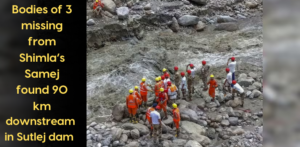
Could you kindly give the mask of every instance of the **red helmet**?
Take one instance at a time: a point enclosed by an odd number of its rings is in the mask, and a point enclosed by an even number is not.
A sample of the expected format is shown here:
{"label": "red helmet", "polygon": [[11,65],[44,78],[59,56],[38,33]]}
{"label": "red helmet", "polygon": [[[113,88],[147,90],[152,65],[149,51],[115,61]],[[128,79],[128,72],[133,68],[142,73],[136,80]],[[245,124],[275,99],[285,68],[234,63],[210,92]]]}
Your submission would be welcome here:
{"label": "red helmet", "polygon": [[226,72],[229,72],[231,70],[228,68],[226,68]]}
{"label": "red helmet", "polygon": [[192,64],[190,64],[190,67],[194,67],[194,65]]}
{"label": "red helmet", "polygon": [[202,64],[205,65],[206,63],[205,59],[204,61],[203,59]]}
{"label": "red helmet", "polygon": [[231,60],[234,61],[235,61],[235,57],[231,57]]}
{"label": "red helmet", "polygon": [[177,71],[178,69],[177,65],[176,67],[175,65],[174,70]]}
{"label": "red helmet", "polygon": [[154,107],[158,110],[160,110],[162,108],[159,106]]}
{"label": "red helmet", "polygon": [[162,77],[161,75],[161,79],[164,80],[165,78],[164,74]]}
{"label": "red helmet", "polygon": [[191,70],[188,70],[187,73],[190,74],[191,74]]}
{"label": "red helmet", "polygon": [[183,72],[181,72],[181,76],[184,76],[186,74]]}
{"label": "red helmet", "polygon": [[167,83],[170,87],[172,83],[171,82],[171,81],[168,81]]}
{"label": "red helmet", "polygon": [[165,78],[169,78],[171,76],[167,73],[163,76],[165,76]]}
{"label": "red helmet", "polygon": [[168,93],[168,89],[165,89],[164,92],[167,93]]}
{"label": "red helmet", "polygon": [[233,85],[237,83],[236,80],[233,80],[232,83]]}

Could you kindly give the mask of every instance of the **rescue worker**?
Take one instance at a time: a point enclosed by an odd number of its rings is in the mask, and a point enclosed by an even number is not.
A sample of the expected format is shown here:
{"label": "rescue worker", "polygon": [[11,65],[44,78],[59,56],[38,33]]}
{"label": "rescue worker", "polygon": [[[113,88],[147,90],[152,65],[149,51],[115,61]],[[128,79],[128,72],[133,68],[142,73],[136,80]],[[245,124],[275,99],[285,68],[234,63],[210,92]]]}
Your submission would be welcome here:
{"label": "rescue worker", "polygon": [[215,99],[215,88],[219,87],[218,86],[217,83],[214,78],[214,77],[213,73],[210,77],[210,81],[206,84],[210,85],[209,90],[209,94],[211,98],[212,96],[212,101],[216,100]]}
{"label": "rescue worker", "polygon": [[192,94],[193,82],[193,78],[191,74],[192,73],[191,70],[188,70],[187,72],[188,74],[187,79],[187,83],[188,95],[189,101],[193,100],[190,98],[192,98]]}
{"label": "rescue worker", "polygon": [[167,76],[165,75],[168,74],[167,69],[165,68],[163,68],[162,72],[163,70],[163,76]]}
{"label": "rescue worker", "polygon": [[232,97],[234,99],[235,92],[238,91],[240,95],[242,103],[241,107],[242,106],[243,108],[244,104],[244,101],[245,93],[243,88],[234,80],[232,82],[233,86],[233,90]]}
{"label": "rescue worker", "polygon": [[170,99],[170,101],[172,104],[175,103],[177,96],[177,92],[178,90],[176,85],[172,84],[172,83],[170,80],[168,83],[168,95]]}
{"label": "rescue worker", "polygon": [[140,84],[140,93],[144,104],[143,105],[146,109],[147,101],[147,97],[148,91],[153,91],[149,89],[147,89],[148,84],[147,86],[146,83],[146,78],[142,78],[142,82]]}
{"label": "rescue worker", "polygon": [[155,99],[157,99],[160,91],[161,86],[160,79],[159,77],[155,78],[156,82],[156,83],[154,87],[155,95]]}
{"label": "rescue worker", "polygon": [[202,79],[203,83],[203,91],[206,91],[208,89],[207,84],[207,77],[209,76],[209,72],[210,66],[208,65],[206,65],[206,61],[203,60],[202,63],[202,68],[200,70],[200,78]]}
{"label": "rescue worker", "polygon": [[160,86],[162,86],[159,88],[164,88],[164,84],[165,76],[163,76],[165,75],[161,76]]}
{"label": "rescue worker", "polygon": [[157,136],[160,140],[161,139],[162,125],[161,116],[160,118],[160,113],[158,112],[157,111],[161,109],[160,106],[156,106],[154,112],[153,110],[150,114],[150,123],[151,121],[150,125],[152,129],[153,128],[154,143],[157,143]]}
{"label": "rescue worker", "polygon": [[168,85],[167,83],[170,81],[170,75],[168,73],[165,75],[164,86],[164,87],[162,88],[167,89]]}
{"label": "rescue worker", "polygon": [[138,123],[138,122],[135,116],[137,111],[138,106],[138,102],[136,96],[132,93],[134,92],[131,88],[129,91],[130,94],[127,96],[126,101],[126,105],[128,109],[130,120],[130,122],[134,123]]}
{"label": "rescue worker", "polygon": [[180,87],[182,94],[182,99],[186,99],[185,95],[186,97],[185,93],[186,95],[187,89],[187,83],[186,79],[185,74],[184,72],[181,72],[181,80]]}
{"label": "rescue worker", "polygon": [[[136,96],[138,104],[138,111],[141,106],[143,101],[139,93],[139,87],[137,86],[135,86],[134,95]],[[136,113],[136,117],[138,118],[138,113]]]}
{"label": "rescue worker", "polygon": [[191,84],[191,93],[194,94],[194,82],[196,69],[194,65],[192,64],[188,64],[186,67],[186,71],[188,71],[188,67],[192,68],[190,69],[191,73],[192,80],[190,84]]}
{"label": "rescue worker", "polygon": [[101,15],[102,8],[104,8],[104,4],[100,2],[102,1],[100,0],[101,1],[97,0],[94,2],[93,8],[94,16],[96,17],[100,15]]}
{"label": "rescue worker", "polygon": [[[156,109],[154,108],[158,105],[155,103],[154,102],[151,108],[150,106],[147,110],[146,114],[146,118],[148,121],[150,125],[151,123],[151,118],[150,120],[151,116],[150,118],[150,113]],[[153,135],[153,126],[151,126],[150,135],[150,139]]]}
{"label": "rescue worker", "polygon": [[[180,86],[180,81],[181,77],[180,79],[180,74],[178,70],[178,67],[176,66],[174,67],[175,75],[174,79],[175,83],[175,86],[178,87]],[[180,95],[179,90],[175,91],[177,92],[177,99],[180,99]]]}
{"label": "rescue worker", "polygon": [[158,107],[159,105],[161,109],[163,109],[165,117],[163,118],[168,119],[167,112],[167,99],[168,101],[167,93],[165,93],[165,89],[164,88],[160,88],[160,91],[158,101]]}
{"label": "rescue worker", "polygon": [[231,92],[231,87],[233,87],[232,82],[232,73],[231,73],[229,68],[225,68],[227,69],[225,70],[227,74],[226,79],[223,85],[225,91],[225,87],[227,87],[230,94]]}
{"label": "rescue worker", "polygon": [[[232,80],[235,80],[235,72],[236,64],[235,57],[232,57],[228,59],[227,66],[230,70],[230,71],[232,74]],[[231,63],[228,62],[231,60]]]}
{"label": "rescue worker", "polygon": [[175,137],[179,137],[180,130],[179,126],[181,117],[180,119],[180,112],[178,107],[177,109],[177,104],[175,103],[173,103],[172,107],[173,105],[173,112],[172,110],[173,117],[173,121],[176,128],[176,133]]}

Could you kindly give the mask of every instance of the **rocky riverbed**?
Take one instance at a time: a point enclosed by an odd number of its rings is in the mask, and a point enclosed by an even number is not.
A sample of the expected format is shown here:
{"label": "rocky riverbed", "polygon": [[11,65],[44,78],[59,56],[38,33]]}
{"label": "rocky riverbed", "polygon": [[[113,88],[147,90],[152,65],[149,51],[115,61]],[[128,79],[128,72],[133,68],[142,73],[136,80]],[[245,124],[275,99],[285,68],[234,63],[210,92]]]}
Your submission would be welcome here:
{"label": "rocky riverbed", "polygon": [[[149,146],[158,146],[171,147],[175,146],[194,147],[208,146],[215,147],[228,147],[232,146],[251,147],[262,146],[263,108],[262,82],[263,78],[262,69],[262,48],[263,38],[261,17],[263,12],[262,1],[246,0],[212,0],[208,1],[198,0],[189,0],[176,1],[170,0],[156,1],[152,0],[146,1],[132,0],[128,1],[114,0],[102,0],[105,5],[103,17],[93,18],[91,8],[92,2],[88,0],[87,5],[87,113],[87,146],[91,147],[112,146],[126,146],[130,147]],[[225,67],[227,61],[232,55],[236,57],[238,64],[236,74],[239,83],[244,88],[247,95],[244,108],[240,107],[240,101],[239,97],[231,101],[230,94],[223,96],[222,87],[217,88],[217,98],[219,103],[211,102],[207,92],[202,92],[202,84],[196,75],[196,90],[191,103],[183,100],[178,101],[182,119],[181,127],[182,131],[180,138],[174,138],[175,130],[171,128],[172,120],[164,120],[163,139],[161,145],[154,145],[149,138],[149,124],[144,120],[146,111],[140,110],[139,124],[130,124],[127,117],[128,113],[124,103],[129,89],[139,84],[142,77],[146,77],[149,84],[154,84],[154,78],[161,74],[162,68],[167,68],[173,77],[173,67],[178,66],[180,71],[184,71],[187,64],[193,63],[197,69],[201,69],[201,61],[206,60],[211,67],[211,73],[215,75],[219,85],[221,85],[226,76]],[[149,106],[154,98],[153,93],[148,94]],[[169,114],[171,114],[171,108],[168,108]]]}

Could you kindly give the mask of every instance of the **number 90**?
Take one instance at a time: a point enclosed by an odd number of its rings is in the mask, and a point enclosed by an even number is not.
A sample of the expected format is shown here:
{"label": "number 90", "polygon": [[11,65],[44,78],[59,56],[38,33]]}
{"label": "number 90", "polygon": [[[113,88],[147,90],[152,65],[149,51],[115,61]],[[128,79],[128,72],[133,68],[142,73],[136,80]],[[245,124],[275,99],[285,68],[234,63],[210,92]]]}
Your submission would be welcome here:
{"label": "number 90", "polygon": [[[59,93],[64,94],[66,94],[68,90],[68,89],[65,85],[61,85],[59,88],[57,85],[54,85],[52,88],[54,91],[53,95],[54,94],[58,93],[56,92],[59,91]],[[65,89],[62,89],[63,88]]]}

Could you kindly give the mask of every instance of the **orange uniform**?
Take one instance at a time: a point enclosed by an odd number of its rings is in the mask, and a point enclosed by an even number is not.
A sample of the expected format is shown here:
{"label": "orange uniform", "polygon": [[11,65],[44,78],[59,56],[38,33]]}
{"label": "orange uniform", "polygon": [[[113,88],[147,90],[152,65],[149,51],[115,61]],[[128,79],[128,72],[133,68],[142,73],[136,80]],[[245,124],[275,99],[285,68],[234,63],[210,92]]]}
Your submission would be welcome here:
{"label": "orange uniform", "polygon": [[137,98],[138,104],[141,105],[143,100],[142,99],[139,93],[137,92],[139,91],[134,91],[134,94]]}
{"label": "orange uniform", "polygon": [[129,113],[133,115],[136,115],[137,110],[138,106],[138,103],[137,98],[134,94],[130,94],[126,99],[126,103]]}
{"label": "orange uniform", "polygon": [[173,109],[173,120],[175,125],[177,129],[179,128],[180,116],[180,112],[178,108],[174,108],[176,109]]}
{"label": "orange uniform", "polygon": [[[167,102],[168,98],[166,93],[164,92],[160,92],[162,93],[159,93],[158,103],[160,103],[158,105],[162,108],[164,112],[166,112]],[[160,102],[165,101],[162,103]]]}
{"label": "orange uniform", "polygon": [[99,2],[94,2],[93,10],[94,8],[94,10],[99,6],[101,6],[103,9],[104,5],[104,4],[100,2],[102,1],[99,0]]}
{"label": "orange uniform", "polygon": [[[151,122],[150,117],[150,113],[155,110],[153,107],[149,107],[147,110],[146,115],[147,121],[148,119],[149,125],[151,123],[150,120]],[[150,128],[153,129],[153,127]]]}
{"label": "orange uniform", "polygon": [[160,88],[161,84],[162,83],[158,82],[155,84],[154,90],[155,92],[155,96],[158,97],[160,90],[161,86]]}
{"label": "orange uniform", "polygon": [[213,98],[215,98],[215,88],[217,88],[217,86],[218,86],[216,81],[215,80],[211,80],[206,84],[209,84],[210,85],[209,90],[209,95]]}
{"label": "orange uniform", "polygon": [[141,82],[140,85],[140,93],[143,101],[147,103],[147,95],[148,91],[147,86],[145,82]]}

